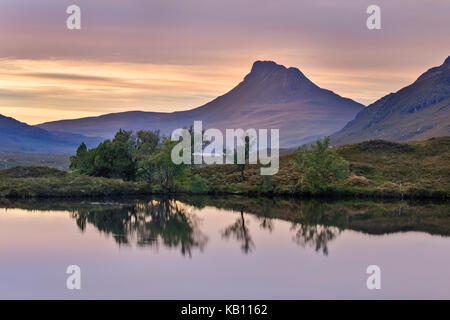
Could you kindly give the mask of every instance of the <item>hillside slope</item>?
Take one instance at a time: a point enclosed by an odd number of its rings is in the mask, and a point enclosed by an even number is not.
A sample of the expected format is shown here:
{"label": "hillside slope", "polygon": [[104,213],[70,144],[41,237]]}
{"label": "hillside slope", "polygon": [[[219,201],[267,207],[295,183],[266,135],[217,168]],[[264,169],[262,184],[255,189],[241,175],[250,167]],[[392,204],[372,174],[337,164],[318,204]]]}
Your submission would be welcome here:
{"label": "hillside slope", "polygon": [[90,146],[96,145],[101,140],[93,137],[85,137],[81,135],[64,132],[52,132],[20,122],[12,118],[0,115],[0,152],[42,153],[55,154],[70,154],[74,152],[79,144],[84,141]]}
{"label": "hillside slope", "polygon": [[448,57],[442,65],[432,68],[423,74],[412,84],[396,92],[385,96],[363,110],[341,130],[331,137],[332,144],[338,145],[374,139],[380,139],[392,141],[423,140],[433,137],[450,135],[450,57]]}

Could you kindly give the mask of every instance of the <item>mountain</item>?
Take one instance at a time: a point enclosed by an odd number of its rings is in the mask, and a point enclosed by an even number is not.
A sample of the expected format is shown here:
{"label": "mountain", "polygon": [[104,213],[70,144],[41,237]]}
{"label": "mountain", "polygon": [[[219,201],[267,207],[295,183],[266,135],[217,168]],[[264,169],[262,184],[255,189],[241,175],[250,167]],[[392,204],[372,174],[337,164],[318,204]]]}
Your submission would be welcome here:
{"label": "mountain", "polygon": [[53,154],[69,154],[74,153],[79,144],[84,141],[88,145],[92,147],[99,143],[101,139],[93,137],[84,137],[81,135],[62,132],[52,132],[20,122],[12,118],[0,115],[0,152],[46,153]]}
{"label": "mountain", "polygon": [[342,130],[331,136],[332,143],[337,145],[360,142],[365,140],[380,139],[394,141],[417,140],[423,140],[433,137],[450,135],[450,57],[448,57],[442,65],[432,68],[424,73],[413,83],[395,93],[390,94],[373,103],[357,114],[354,120],[350,121]]}
{"label": "mountain", "polygon": [[200,107],[187,111],[168,113],[147,112],[135,111],[103,115],[103,116],[43,123],[39,127],[47,130],[63,132],[71,132],[91,136],[110,138],[121,128],[126,130],[159,129],[168,136],[174,129],[192,125],[194,120],[202,120],[204,128],[232,129],[237,128],[249,129],[280,128],[280,144],[283,148],[303,144],[332,133],[340,129],[362,109],[363,105],[319,87],[312,82],[297,68],[288,68],[271,61],[256,61],[253,65],[250,73],[237,86],[227,93]]}

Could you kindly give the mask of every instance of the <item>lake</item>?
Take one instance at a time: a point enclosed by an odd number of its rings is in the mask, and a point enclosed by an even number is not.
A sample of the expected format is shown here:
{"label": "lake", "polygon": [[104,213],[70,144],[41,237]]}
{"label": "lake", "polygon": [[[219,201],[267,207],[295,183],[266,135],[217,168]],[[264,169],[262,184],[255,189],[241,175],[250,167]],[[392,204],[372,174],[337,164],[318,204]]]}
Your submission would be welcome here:
{"label": "lake", "polygon": [[[415,202],[389,202],[354,200],[305,200],[227,197],[188,197],[176,199],[153,198],[149,199],[77,200],[0,200],[0,299],[7,299],[248,299],[410,299],[425,298],[450,299],[450,207],[449,203]],[[81,271],[81,290],[68,290],[66,268],[71,265],[79,266]],[[381,288],[369,290],[366,283],[368,278],[367,268],[373,264],[379,267]]]}

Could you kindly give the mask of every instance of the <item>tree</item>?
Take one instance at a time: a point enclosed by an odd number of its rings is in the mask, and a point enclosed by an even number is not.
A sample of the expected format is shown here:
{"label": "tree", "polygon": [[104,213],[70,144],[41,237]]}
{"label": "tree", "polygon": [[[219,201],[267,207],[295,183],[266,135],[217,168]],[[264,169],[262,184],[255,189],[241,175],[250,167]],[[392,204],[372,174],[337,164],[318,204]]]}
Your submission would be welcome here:
{"label": "tree", "polygon": [[135,148],[135,144],[133,141],[131,132],[120,130],[115,136],[112,141],[107,140],[99,144],[97,148],[88,150],[84,143],[79,147],[75,156],[71,157],[71,161],[70,168],[83,174],[112,178],[120,178],[126,180],[135,180],[136,164],[133,155],[133,151]]}
{"label": "tree", "polygon": [[136,168],[136,162],[133,156],[134,149],[136,148],[135,143],[132,138],[132,132],[130,131],[119,130],[116,134],[110,146],[110,150],[108,150],[107,155],[110,156],[111,162],[111,168],[110,177],[116,178],[120,178],[126,180],[135,180]]}
{"label": "tree", "polygon": [[[245,171],[249,162],[250,158],[250,153],[256,151],[252,149],[254,147],[256,142],[253,138],[248,135],[245,135],[242,139],[242,145],[238,145],[235,149],[234,151],[225,150],[224,153],[229,155],[232,151],[234,155],[234,161],[237,165],[237,170],[240,172],[241,176],[241,181],[245,181]],[[238,163],[238,154],[241,149],[244,153],[244,156],[243,163]]]}
{"label": "tree", "polygon": [[202,151],[212,142],[210,141],[202,139],[205,135],[205,129],[202,129],[201,135],[195,132],[194,133],[194,128],[192,124],[189,128],[184,127],[184,129],[188,130],[189,133],[191,138],[191,167],[195,166],[195,160],[194,162],[195,156],[195,140],[201,141],[201,147]]}
{"label": "tree", "polygon": [[150,154],[156,151],[156,149],[160,143],[161,141],[160,131],[159,130],[151,131],[147,131],[141,130],[137,132],[136,137],[136,148],[138,153],[143,154]]}
{"label": "tree", "polygon": [[167,138],[154,154],[153,154],[147,159],[154,165],[154,172],[156,181],[165,191],[170,192],[176,191],[178,188],[178,184],[183,182],[186,177],[186,164],[174,164],[171,158],[172,149],[178,143]]}
{"label": "tree", "polygon": [[142,130],[137,133],[136,138],[136,149],[134,153],[137,163],[137,170],[136,175],[138,179],[145,181],[150,185],[153,183],[154,179],[155,172],[155,167],[152,161],[152,156],[156,151],[161,141],[160,132],[159,130],[153,131],[144,131]]}
{"label": "tree", "polygon": [[[79,147],[75,156],[71,157],[71,169],[84,174],[109,178],[120,178],[124,180],[134,180],[139,179],[145,181],[150,185],[158,183],[163,191],[168,192],[172,192],[178,190],[180,186],[186,182],[186,170],[187,166],[184,164],[178,165],[174,164],[171,158],[171,154],[173,147],[178,143],[167,138],[163,140],[160,135],[160,131],[140,131],[134,134],[130,131],[119,130],[113,140],[107,140],[99,144],[97,148],[88,150],[84,143]],[[203,180],[198,177],[193,181],[192,187],[198,190],[203,191],[206,187]]]}
{"label": "tree", "polygon": [[313,192],[323,191],[328,185],[342,180],[347,177],[349,168],[348,162],[341,157],[339,155],[329,148],[329,137],[325,137],[323,141],[318,140],[314,146],[310,147],[303,146],[298,149],[297,156],[293,162],[293,166],[302,173],[301,186],[304,191]]}
{"label": "tree", "polygon": [[89,156],[87,147],[85,143],[83,142],[78,148],[75,156],[71,156],[70,159],[71,163],[70,164],[70,169],[78,171],[79,173],[86,174],[88,173],[90,165],[89,162]]}

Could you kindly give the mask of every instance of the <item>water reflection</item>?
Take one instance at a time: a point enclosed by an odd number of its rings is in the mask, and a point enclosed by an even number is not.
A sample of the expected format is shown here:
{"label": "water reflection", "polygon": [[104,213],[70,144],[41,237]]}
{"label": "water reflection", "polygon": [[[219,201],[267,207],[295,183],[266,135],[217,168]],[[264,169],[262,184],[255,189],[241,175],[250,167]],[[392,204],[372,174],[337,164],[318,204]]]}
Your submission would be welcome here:
{"label": "water reflection", "polygon": [[293,223],[292,230],[296,231],[295,232],[294,241],[303,247],[309,246],[314,248],[316,252],[321,252],[325,255],[328,255],[328,244],[331,240],[335,239],[340,232],[338,228],[322,226],[320,225],[315,225],[299,224]]}
{"label": "water reflection", "polygon": [[302,247],[308,247],[325,256],[329,254],[329,244],[338,237],[343,230],[352,230],[368,234],[379,235],[409,231],[418,231],[450,237],[450,207],[448,203],[383,202],[365,201],[330,201],[229,197],[191,197],[176,199],[159,198],[139,200],[119,199],[97,202],[74,201],[58,202],[38,200],[24,200],[18,201],[0,200],[0,207],[39,210],[61,210],[68,211],[80,230],[85,230],[89,226],[95,227],[98,231],[112,236],[118,245],[158,248],[162,247],[176,249],[184,256],[191,257],[195,250],[204,251],[209,239],[202,230],[202,226],[198,214],[207,206],[223,209],[236,214],[236,220],[228,225],[220,226],[220,237],[225,240],[237,241],[243,254],[251,254],[258,245],[252,237],[251,233],[258,229],[270,233],[274,231],[277,219],[290,223],[290,234],[285,235]]}
{"label": "water reflection", "polygon": [[142,247],[149,246],[158,248],[161,244],[166,247],[171,248],[179,248],[182,255],[192,256],[192,251],[195,249],[203,250],[207,242],[207,237],[200,231],[198,221],[196,216],[188,213],[186,209],[178,202],[174,200],[163,199],[158,201],[139,202],[135,204],[117,207],[111,207],[92,209],[84,209],[73,212],[71,216],[75,219],[78,226],[81,230],[85,229],[87,223],[91,224],[96,227],[99,231],[112,235],[116,242],[120,245],[128,245],[131,241],[135,242],[137,246]]}
{"label": "water reflection", "polygon": [[247,226],[243,210],[241,210],[239,218],[231,225],[226,228],[222,233],[222,237],[225,239],[233,238],[241,243],[241,249],[243,253],[247,254],[252,251],[255,245],[254,244],[250,234],[250,231]]}

